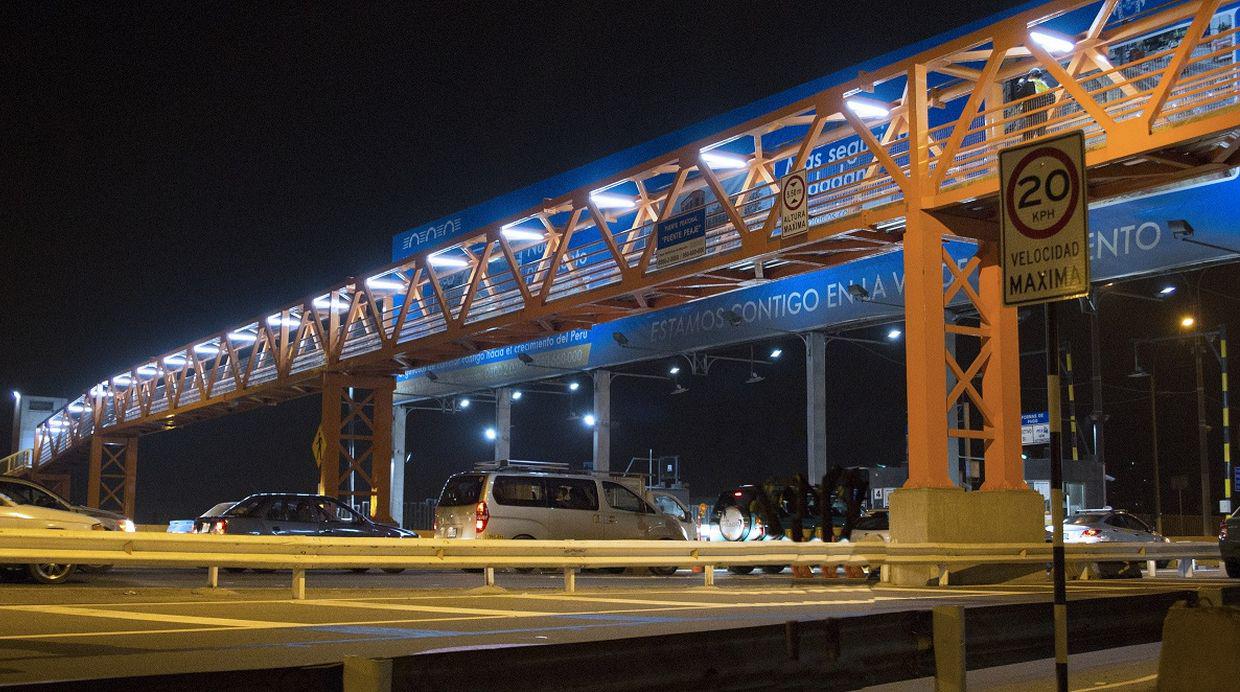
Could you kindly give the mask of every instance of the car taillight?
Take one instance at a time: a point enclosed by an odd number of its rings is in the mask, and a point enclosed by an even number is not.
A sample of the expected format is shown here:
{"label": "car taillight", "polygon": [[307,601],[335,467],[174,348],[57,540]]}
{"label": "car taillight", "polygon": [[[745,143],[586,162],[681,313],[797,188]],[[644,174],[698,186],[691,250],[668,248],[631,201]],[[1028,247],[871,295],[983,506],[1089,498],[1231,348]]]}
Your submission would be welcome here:
{"label": "car taillight", "polygon": [[211,534],[225,534],[228,523],[227,519],[222,519],[215,522],[211,525]]}
{"label": "car taillight", "polygon": [[1102,535],[1100,530],[1089,528],[1091,529],[1085,529],[1082,533],[1083,536],[1092,537]]}
{"label": "car taillight", "polygon": [[485,501],[481,501],[476,505],[475,518],[475,526],[476,532],[480,533],[484,531],[489,521],[490,516],[488,507]]}
{"label": "car taillight", "polygon": [[1218,536],[1220,540],[1226,540],[1228,536],[1228,528],[1226,518],[1220,524]]}

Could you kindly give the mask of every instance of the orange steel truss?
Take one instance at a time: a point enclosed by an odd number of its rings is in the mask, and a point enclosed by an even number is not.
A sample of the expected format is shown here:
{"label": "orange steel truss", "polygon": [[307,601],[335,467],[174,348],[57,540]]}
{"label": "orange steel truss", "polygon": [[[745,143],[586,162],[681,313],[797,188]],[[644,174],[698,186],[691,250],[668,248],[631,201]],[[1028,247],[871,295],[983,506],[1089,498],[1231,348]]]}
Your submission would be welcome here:
{"label": "orange steel truss", "polygon": [[392,432],[394,377],[348,377],[333,372],[323,376],[322,413],[322,427],[325,451],[320,463],[320,492],[351,500],[351,504],[367,508],[371,516],[379,521],[390,522],[390,463],[392,452]]}
{"label": "orange steel truss", "polygon": [[[44,425],[37,438],[34,469],[68,458],[94,436],[139,435],[327,389],[325,415],[342,387],[489,348],[729,291],[755,279],[775,279],[904,247],[911,487],[945,486],[948,436],[979,440],[986,446],[986,488],[1021,487],[1018,418],[1020,404],[1015,311],[1000,304],[996,241],[997,152],[1008,146],[1078,128],[1085,133],[1091,198],[1102,199],[1227,169],[1240,162],[1235,145],[1240,119],[1234,28],[1212,26],[1219,1],[1170,3],[1130,21],[1111,21],[1116,2],[1053,2],[995,23],[584,187],[370,273],[154,358],[94,386]],[[861,144],[810,196],[810,232],[786,240],[779,234],[777,195],[781,169],[826,175],[809,154],[822,146],[856,138]],[[674,264],[660,263],[654,240],[656,223],[695,205],[706,207],[706,255]],[[1003,85],[1034,67],[1042,68],[1054,84],[1047,93],[1005,101]],[[1042,24],[1082,7],[1097,11],[1087,32],[1062,37]],[[948,237],[978,240],[980,253],[963,268],[945,260],[942,243]],[[980,340],[980,354],[972,363],[957,363],[944,348],[946,332]],[[963,397],[982,414],[980,428],[949,430],[947,411]],[[963,292],[981,315],[976,324],[945,322],[944,306]],[[1139,55],[1121,48],[1136,37],[1183,29],[1165,48]],[[378,487],[386,482],[374,465],[365,473]],[[376,451],[386,423],[374,418]]]}
{"label": "orange steel truss", "polygon": [[137,457],[137,437],[111,437],[96,435],[91,438],[89,456],[88,497],[87,503],[89,507],[123,513],[127,517],[133,517],[135,497]]}

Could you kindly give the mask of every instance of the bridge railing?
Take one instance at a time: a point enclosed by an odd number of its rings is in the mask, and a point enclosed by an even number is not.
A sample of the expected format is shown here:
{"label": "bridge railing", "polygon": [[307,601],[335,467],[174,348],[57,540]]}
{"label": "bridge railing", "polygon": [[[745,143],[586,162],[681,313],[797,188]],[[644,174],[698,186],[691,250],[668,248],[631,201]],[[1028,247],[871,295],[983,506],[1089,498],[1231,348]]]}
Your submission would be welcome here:
{"label": "bridge railing", "polygon": [[0,459],[0,475],[20,475],[30,469],[32,465],[32,449],[24,449]]}

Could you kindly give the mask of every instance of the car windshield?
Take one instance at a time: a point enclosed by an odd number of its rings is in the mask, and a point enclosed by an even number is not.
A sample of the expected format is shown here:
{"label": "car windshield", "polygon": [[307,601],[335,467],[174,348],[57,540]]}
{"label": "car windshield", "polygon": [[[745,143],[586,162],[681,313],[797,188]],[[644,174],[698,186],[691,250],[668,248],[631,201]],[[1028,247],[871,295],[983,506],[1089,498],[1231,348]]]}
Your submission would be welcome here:
{"label": "car windshield", "polygon": [[1066,524],[1075,525],[1088,525],[1096,523],[1102,519],[1104,515],[1096,514],[1076,514],[1065,521]]}
{"label": "car windshield", "polygon": [[238,517],[245,517],[254,516],[259,509],[269,497],[265,495],[255,495],[246,498],[225,511],[223,515]]}
{"label": "car windshield", "polygon": [[220,503],[212,507],[201,515],[204,517],[215,517],[223,515],[228,510],[238,503],[235,501],[226,502]]}
{"label": "car windshield", "polygon": [[462,474],[450,477],[443,487],[438,504],[442,506],[452,506],[471,505],[478,502],[486,476],[479,474]]}

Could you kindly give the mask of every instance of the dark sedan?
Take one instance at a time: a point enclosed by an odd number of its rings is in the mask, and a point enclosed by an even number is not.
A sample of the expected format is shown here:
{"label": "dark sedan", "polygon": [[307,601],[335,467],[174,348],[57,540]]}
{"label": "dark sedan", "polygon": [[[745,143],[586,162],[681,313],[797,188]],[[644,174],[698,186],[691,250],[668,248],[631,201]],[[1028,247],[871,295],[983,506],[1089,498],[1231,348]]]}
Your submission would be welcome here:
{"label": "dark sedan", "polygon": [[1223,520],[1219,534],[1219,546],[1222,559],[1227,575],[1232,578],[1240,578],[1240,509]]}
{"label": "dark sedan", "polygon": [[[319,495],[284,493],[261,493],[250,495],[219,514],[201,517],[195,521],[193,532],[209,534],[302,536],[349,537],[416,537],[416,533],[394,526],[378,523],[333,498]],[[401,569],[384,569],[391,573],[399,573]]]}

